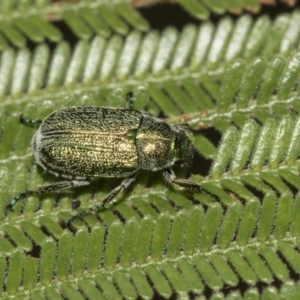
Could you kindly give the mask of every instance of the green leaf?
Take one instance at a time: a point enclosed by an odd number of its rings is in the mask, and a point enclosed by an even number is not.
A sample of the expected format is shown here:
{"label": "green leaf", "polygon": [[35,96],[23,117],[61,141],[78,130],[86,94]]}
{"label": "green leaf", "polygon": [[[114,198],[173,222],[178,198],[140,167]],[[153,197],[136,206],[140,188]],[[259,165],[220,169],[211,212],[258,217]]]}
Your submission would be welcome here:
{"label": "green leaf", "polygon": [[[0,4],[0,197],[0,271],[0,299],[137,299],[167,298],[224,299],[299,299],[299,228],[300,204],[299,200],[300,150],[299,59],[300,13],[295,8],[271,18],[267,14],[249,15],[243,11],[258,12],[260,3],[255,0],[240,1],[190,0],[178,2],[191,14],[207,21],[179,26],[166,26],[160,30],[140,14],[147,16],[144,9],[136,10],[142,1],[88,1],[2,0]],[[52,112],[66,106],[91,106],[126,107],[125,94],[133,91],[135,110],[144,110],[155,117],[162,116],[169,124],[188,124],[191,128],[196,152],[192,168],[188,170],[175,166],[174,171],[179,178],[195,173],[190,179],[199,185],[199,190],[191,191],[165,185],[162,174],[142,170],[133,186],[121,194],[111,206],[74,222],[72,228],[65,228],[63,222],[76,213],[72,208],[72,201],[81,201],[81,211],[98,203],[118,184],[118,179],[100,179],[87,186],[69,191],[30,196],[18,202],[11,212],[6,209],[6,204],[20,193],[58,180],[50,174],[43,174],[41,168],[34,163],[30,142],[36,128],[19,124],[20,114],[33,119],[43,119]],[[66,24],[72,28],[74,36],[66,35],[57,27]],[[220,16],[217,21],[209,16],[215,14],[236,13],[240,16]]]}

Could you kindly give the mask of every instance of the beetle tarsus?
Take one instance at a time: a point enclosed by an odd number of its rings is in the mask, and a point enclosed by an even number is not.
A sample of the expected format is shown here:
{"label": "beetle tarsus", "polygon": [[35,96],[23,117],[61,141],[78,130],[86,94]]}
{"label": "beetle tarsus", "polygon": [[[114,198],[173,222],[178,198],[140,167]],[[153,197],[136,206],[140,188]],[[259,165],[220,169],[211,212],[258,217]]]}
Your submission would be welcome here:
{"label": "beetle tarsus", "polygon": [[24,192],[15,197],[7,204],[6,209],[7,210],[12,210],[13,206],[21,199],[26,197],[28,195],[32,193],[32,191],[26,191],[28,192]]}
{"label": "beetle tarsus", "polygon": [[73,201],[72,199],[72,204],[71,205],[73,210],[79,208],[81,204],[81,201],[76,199],[74,199]]}
{"label": "beetle tarsus", "polygon": [[78,181],[72,180],[74,181],[62,181],[52,184],[44,186],[39,187],[37,190],[24,192],[13,198],[6,207],[7,210],[11,210],[14,205],[22,198],[24,198],[32,194],[42,194],[73,188],[79,186],[87,185],[91,183],[88,181]]}
{"label": "beetle tarsus", "polygon": [[168,168],[164,170],[163,175],[165,180],[167,184],[175,184],[183,187],[187,189],[195,191],[199,191],[202,190],[202,187],[198,184],[186,179],[177,178],[175,174],[172,169]]}
{"label": "beetle tarsus", "polygon": [[126,100],[128,103],[130,112],[133,108],[133,92],[128,92],[126,95]]}
{"label": "beetle tarsus", "polygon": [[23,114],[21,114],[19,118],[20,123],[25,124],[30,124],[34,125],[37,124],[41,124],[42,122],[42,120],[38,120],[28,119],[23,117]]}

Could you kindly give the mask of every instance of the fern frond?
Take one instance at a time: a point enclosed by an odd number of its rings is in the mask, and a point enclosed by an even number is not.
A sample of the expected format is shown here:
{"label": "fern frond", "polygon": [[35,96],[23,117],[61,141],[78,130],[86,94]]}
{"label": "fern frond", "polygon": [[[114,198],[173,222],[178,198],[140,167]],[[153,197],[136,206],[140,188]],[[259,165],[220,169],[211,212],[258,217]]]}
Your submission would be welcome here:
{"label": "fern frond", "polygon": [[[246,67],[246,61],[238,60],[218,75],[208,76],[209,68],[199,71],[191,71],[182,78],[182,73],[159,71],[168,66],[176,65],[176,71],[179,65],[195,58],[178,51],[171,62],[166,63],[162,49],[168,53],[163,40],[173,38],[176,49],[181,49],[181,43],[187,43],[183,36],[195,36],[195,27],[191,26],[186,28],[180,38],[176,40],[176,31],[169,29],[159,37],[156,33],[151,33],[143,38],[139,32],[131,32],[124,44],[119,36],[114,36],[108,43],[100,37],[94,39],[91,44],[83,41],[79,43],[71,55],[69,46],[65,43],[59,44],[52,56],[48,47],[42,44],[38,47],[32,57],[26,49],[19,51],[15,54],[11,49],[2,53],[1,61],[0,92],[3,98],[9,100],[6,94],[16,97],[25,92],[31,94],[30,98],[33,103],[43,101],[43,93],[52,94],[51,100],[53,107],[57,108],[61,107],[61,99],[65,98],[63,106],[69,101],[72,106],[76,98],[69,96],[69,90],[79,94],[88,92],[94,96],[94,100],[76,100],[78,105],[102,105],[113,89],[120,99],[124,98],[125,90],[119,93],[114,82],[110,78],[122,80],[127,88],[135,91],[135,95],[139,98],[141,93],[139,83],[148,86],[147,93],[140,97],[146,100],[148,92],[153,101],[148,103],[150,112],[155,113],[161,110],[168,116],[177,115],[170,118],[169,122],[174,123],[187,122],[194,127],[215,126],[219,131],[224,132],[232,122],[241,128],[249,116],[263,123],[269,117],[274,115],[281,116],[291,112],[298,111],[297,98],[297,88],[299,64],[299,54],[298,52],[289,61],[279,57],[268,63],[267,60],[259,58]],[[215,146],[201,134],[195,138],[195,144],[200,153],[211,159],[216,151]],[[5,149],[1,154],[5,158],[14,140],[13,136],[17,133],[18,126],[16,122],[12,121],[9,135],[4,133],[2,145]],[[36,111],[32,105],[26,108],[21,105],[20,112],[36,117]],[[50,105],[47,109],[40,108],[41,119],[53,109]],[[158,73],[154,76],[148,71],[155,69]],[[5,107],[11,102],[5,101],[1,104]],[[138,54],[137,60],[134,59],[133,53]],[[31,131],[27,130],[27,136],[31,136]],[[220,92],[220,79],[223,84]],[[155,52],[157,44],[161,45]],[[150,49],[148,53],[142,49]],[[27,99],[26,94],[22,101]],[[194,44],[192,38],[190,45]],[[18,145],[23,142],[17,141]],[[138,107],[143,108],[144,104]]]}
{"label": "fern frond", "polygon": [[300,121],[298,117],[285,116],[279,122],[272,119],[267,120],[262,128],[253,121],[248,121],[239,133],[235,128],[231,128],[223,135],[223,141],[219,147],[218,152],[215,157],[211,171],[211,176],[217,178],[221,176],[228,171],[234,176],[240,174],[246,175],[245,169],[250,168],[256,172],[266,171],[274,169],[283,170],[287,167],[289,171],[297,171],[295,164],[299,155],[299,142],[300,144],[299,125]]}
{"label": "fern frond", "polygon": [[243,10],[248,10],[254,13],[260,11],[260,1],[256,0],[250,0],[241,2],[229,1],[221,1],[223,2],[213,0],[213,1],[202,0],[198,1],[190,0],[186,1],[182,0],[178,0],[178,3],[188,12],[195,17],[201,19],[207,19],[210,15],[210,13],[223,14],[227,11],[238,14]]}
{"label": "fern frond", "polygon": [[[228,285],[234,288],[241,277],[248,288],[261,282],[271,284],[275,277],[281,282],[287,278],[289,271],[285,264],[299,274],[299,253],[294,250],[299,236],[298,220],[300,211],[299,194],[294,198],[288,194],[278,198],[273,194],[268,194],[261,203],[255,199],[248,201],[244,207],[239,202],[231,204],[225,209],[216,204],[208,208],[206,212],[198,205],[172,214],[162,211],[154,217],[148,216],[133,218],[124,224],[116,219],[109,227],[97,224],[89,233],[83,229],[79,229],[73,237],[69,232],[65,232],[56,240],[48,236],[40,245],[40,258],[27,257],[19,248],[8,257],[9,272],[4,296],[16,292],[21,296],[27,293],[37,293],[42,297],[53,289],[64,295],[87,295],[89,286],[110,299],[121,297],[153,296],[154,292],[150,284],[152,281],[158,293],[167,298],[175,292],[201,294],[206,286],[215,291],[225,289]],[[39,238],[34,236],[26,226],[22,226],[24,233],[29,234],[35,243]],[[39,289],[39,283],[52,283],[45,291]],[[136,209],[139,210],[138,203],[149,200],[140,198],[136,203]],[[20,269],[20,255],[24,263]],[[36,266],[29,269],[29,262]],[[37,225],[35,231],[43,231]],[[59,283],[62,278],[65,284]],[[11,224],[6,227],[14,228]],[[11,237],[8,230],[7,237]],[[21,281],[21,273],[24,277]]]}
{"label": "fern frond", "polygon": [[[1,26],[9,19],[1,19],[0,29],[15,45],[22,45],[20,34],[40,42],[50,32],[52,27],[45,20],[34,23],[35,18],[64,19],[82,38],[74,49],[65,41],[51,48],[41,42],[32,52],[25,48],[18,50],[10,48],[0,53],[0,177],[0,298],[45,299],[105,299],[169,297],[188,297],[211,298],[264,298],[297,296],[299,288],[295,278],[300,274],[299,255],[300,212],[299,177],[300,122],[298,105],[300,13],[282,14],[273,21],[264,16],[254,21],[248,14],[235,20],[225,17],[216,25],[206,22],[199,26],[189,25],[180,30],[170,27],[161,33],[155,32],[141,33],[147,26],[128,4],[114,2],[109,6],[99,1],[77,2],[55,2],[63,10],[55,11],[54,1],[13,1],[3,0],[0,5],[0,16],[14,7],[14,19],[23,10],[22,20],[11,21],[11,26]],[[193,180],[202,186],[202,190],[194,193],[171,187],[165,187],[161,177],[143,171],[130,191],[125,191],[110,208],[73,222],[73,231],[62,227],[62,223],[76,213],[71,210],[71,200],[81,200],[81,211],[101,201],[118,181],[104,179],[77,190],[29,197],[16,204],[13,211],[6,211],[6,202],[20,192],[33,189],[56,179],[49,175],[42,176],[41,171],[34,163],[28,145],[35,129],[18,124],[20,113],[33,118],[43,118],[52,111],[71,105],[123,106],[124,96],[128,90],[133,90],[137,109],[147,108],[151,114],[164,113],[170,123],[188,123],[196,129],[212,126],[224,134],[220,144],[207,138],[202,131],[195,135],[195,148],[213,163],[207,177],[194,176]],[[219,13],[228,9],[227,2],[213,6],[217,2],[203,0],[200,4]],[[185,170],[174,168],[178,177],[185,177]],[[6,47],[7,39],[0,36],[0,46]],[[105,15],[103,24],[96,17],[101,13]],[[98,30],[101,36],[88,40]],[[253,7],[255,1],[248,1],[248,7]],[[32,19],[27,22],[29,7]],[[43,24],[49,25],[48,29],[42,29]],[[30,6],[39,3],[39,8]],[[120,33],[111,36],[112,31]]]}
{"label": "fern frond", "polygon": [[42,42],[46,38],[54,42],[58,42],[62,37],[61,32],[52,24],[46,21],[46,8],[43,12],[43,7],[39,7],[39,3],[35,3],[31,6],[28,2],[25,8],[22,1],[7,1],[3,0],[1,4],[0,11],[1,20],[0,25],[0,49],[6,49],[9,42],[16,47],[25,47],[27,38],[37,43]]}
{"label": "fern frond", "polygon": [[73,31],[78,37],[85,40],[91,38],[95,33],[104,37],[108,37],[112,31],[122,34],[127,34],[131,27],[137,30],[144,31],[148,29],[148,22],[126,1],[116,1],[109,4],[105,1],[86,1],[83,3],[76,1],[74,3],[62,1],[39,1],[35,0],[24,4],[24,1],[11,1],[3,0],[0,7],[0,16],[1,20],[0,27],[0,49],[7,48],[8,41],[17,47],[24,47],[26,43],[26,38],[36,42],[40,42],[47,38],[55,42],[61,40],[63,34],[49,21],[58,20],[63,20]]}
{"label": "fern frond", "polygon": [[[299,128],[300,121],[299,117],[286,116],[279,121],[272,119],[267,120],[263,126],[258,125],[257,123],[251,120],[246,123],[240,132],[234,127],[230,127],[225,133],[219,146],[214,158],[209,177],[201,180],[197,179],[203,188],[226,205],[231,205],[235,200],[251,201],[269,195],[275,195],[279,194],[283,197],[292,197],[300,187],[299,180],[299,145],[300,141]],[[195,196],[200,202],[207,204],[206,199],[202,202],[201,195]],[[288,220],[288,216],[284,216],[281,224]]]}
{"label": "fern frond", "polygon": [[[295,194],[289,185],[298,189],[300,186],[298,182],[299,171],[298,162],[300,137],[298,128],[300,123],[299,118],[294,118],[285,117],[279,122],[271,118],[262,127],[253,121],[248,121],[240,132],[232,126],[224,135],[222,141],[215,153],[209,177],[204,179],[199,182],[206,191],[215,198],[210,201],[208,197],[196,196],[203,203],[208,204],[217,199],[229,206],[234,198],[230,193],[241,199],[249,201],[258,197],[251,187],[260,191],[263,195],[274,194]],[[4,180],[0,182],[2,194],[4,199],[15,196],[13,194],[26,189],[26,183],[33,189],[42,184],[44,179],[38,173],[38,168],[32,165],[32,156],[26,154],[26,147],[14,157],[11,157],[11,153],[8,149],[28,143],[32,130],[18,125],[16,118],[11,124],[16,130],[3,135],[3,151],[0,151],[2,158],[2,164],[7,167],[2,169],[2,174],[8,174],[8,169],[13,169],[19,175],[12,178],[6,175]],[[170,211],[171,207],[162,199],[158,190],[151,198],[150,202],[153,207],[142,202],[141,212],[155,216],[157,211]],[[24,208],[24,213],[33,217],[34,212],[39,205],[38,197],[29,197]],[[69,197],[64,196],[60,201],[64,214],[60,215],[55,212],[53,216],[63,220],[67,219],[71,216],[65,212],[69,210]],[[139,215],[133,210],[121,204],[117,212],[124,218],[129,219]],[[184,198],[172,195],[173,203],[178,207],[190,208],[191,203]],[[50,195],[45,195],[42,204],[44,210],[51,212],[55,199]],[[90,191],[96,188],[96,183],[90,187],[82,189],[81,194],[82,200],[86,202],[91,201]],[[139,195],[148,180],[148,176],[141,176],[140,183],[133,192]],[[104,221],[111,225],[116,217],[107,210],[103,215]],[[29,236],[34,235],[35,230],[30,224],[22,223],[21,228],[27,228]],[[109,188],[97,193],[97,198],[101,199],[110,190]],[[98,222],[97,221],[91,216],[86,219],[91,227]],[[41,244],[46,236],[36,235],[36,243]],[[20,242],[20,246],[27,250],[28,242],[24,236],[24,241]],[[11,222],[17,217],[16,213],[11,213]],[[24,164],[31,167],[30,173],[26,171]],[[4,214],[5,201],[0,209]],[[58,236],[60,231],[56,229],[54,234]],[[21,203],[15,208],[18,212]],[[11,146],[7,148],[6,139]],[[13,236],[23,236],[17,233]],[[10,141],[14,136],[14,142]],[[13,186],[12,192],[9,190]]]}
{"label": "fern frond", "polygon": [[[1,85],[0,96],[15,95],[22,93],[35,93],[42,88],[48,89],[69,87],[73,88],[81,84],[91,88],[100,84],[112,86],[116,80],[121,80],[126,84],[138,84],[145,81],[157,88],[159,82],[170,82],[170,88],[163,93],[152,90],[152,94],[156,94],[156,102],[161,106],[165,94],[173,97],[176,93],[173,86],[182,81],[187,92],[182,91],[180,95],[188,99],[189,108],[197,107],[207,109],[212,107],[210,96],[217,97],[212,91],[211,83],[205,84],[205,78],[209,74],[211,79],[211,70],[215,70],[212,77],[222,78],[227,68],[220,68],[220,64],[231,62],[238,58],[248,60],[263,54],[266,60],[272,60],[275,54],[287,56],[297,50],[300,31],[296,34],[291,35],[287,27],[282,35],[276,35],[272,40],[277,46],[270,51],[264,48],[269,43],[253,45],[252,34],[256,37],[258,28],[262,37],[260,22],[264,24],[266,34],[273,30],[278,30],[277,20],[272,24],[265,17],[261,17],[254,23],[250,16],[246,15],[234,22],[228,18],[223,18],[216,27],[209,23],[205,23],[198,28],[192,25],[185,27],[181,33],[173,28],[167,28],[160,36],[155,32],[150,32],[144,35],[137,31],[133,31],[123,40],[121,36],[116,35],[107,40],[97,36],[92,42],[80,41],[72,53],[69,45],[64,42],[57,45],[53,52],[44,44],[40,44],[32,55],[26,48],[16,52],[9,49],[1,53]],[[279,19],[289,23],[300,28],[300,13],[296,11],[291,15],[281,15]],[[263,72],[264,61],[258,61],[252,65],[255,69],[247,75],[250,79],[259,72]],[[203,95],[203,104],[193,104],[195,100],[190,100],[192,95]],[[236,40],[234,36],[245,27],[249,28],[244,33],[244,38]],[[194,78],[199,78],[203,83],[203,87],[195,87]],[[235,64],[228,76],[239,69],[242,75],[243,70]],[[245,94],[241,94],[238,101],[242,107]],[[10,80],[19,82],[17,86],[9,86]],[[250,83],[246,83],[248,89],[253,88],[254,84],[248,87]],[[173,113],[177,113],[178,109],[174,106]],[[280,96],[285,96],[283,90]],[[180,102],[176,101],[181,109]],[[279,76],[279,70],[275,73]],[[243,82],[249,79],[245,77]],[[205,95],[208,90],[209,96]]]}

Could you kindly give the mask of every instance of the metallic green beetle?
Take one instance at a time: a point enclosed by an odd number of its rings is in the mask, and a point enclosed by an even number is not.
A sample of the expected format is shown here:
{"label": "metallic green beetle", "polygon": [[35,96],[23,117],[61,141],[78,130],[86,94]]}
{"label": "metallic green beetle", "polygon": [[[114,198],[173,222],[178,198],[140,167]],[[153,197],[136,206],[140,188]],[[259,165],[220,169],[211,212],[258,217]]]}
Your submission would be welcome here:
{"label": "metallic green beetle", "polygon": [[[48,172],[65,179],[56,183],[41,187],[36,190],[27,191],[17,196],[9,203],[8,208],[12,208],[19,199],[30,194],[41,194],[86,185],[99,178],[124,178],[120,185],[115,188],[104,198],[102,202],[74,216],[67,221],[67,225],[77,218],[104,207],[120,192],[132,183],[140,169],[153,171],[162,170],[166,182],[176,184],[191,189],[199,189],[199,185],[188,180],[177,178],[171,168],[178,161],[187,166],[192,160],[194,148],[192,143],[185,131],[192,130],[185,124],[171,125],[142,111],[133,110],[131,101],[129,109],[89,106],[64,108],[53,112],[42,121],[25,119],[21,116],[19,120],[23,123],[40,123],[40,127],[34,135],[31,142],[36,163]],[[132,95],[128,94],[129,100],[132,99]]]}

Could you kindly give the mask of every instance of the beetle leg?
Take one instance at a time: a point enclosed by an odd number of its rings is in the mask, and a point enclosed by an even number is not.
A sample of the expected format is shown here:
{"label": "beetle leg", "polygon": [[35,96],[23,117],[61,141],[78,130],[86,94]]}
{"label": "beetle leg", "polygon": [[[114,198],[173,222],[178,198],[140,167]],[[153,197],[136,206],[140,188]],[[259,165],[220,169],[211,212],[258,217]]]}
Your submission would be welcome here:
{"label": "beetle leg", "polygon": [[202,187],[198,184],[186,179],[177,178],[175,174],[172,169],[167,168],[167,169],[164,170],[163,175],[166,182],[166,183],[171,184],[175,184],[186,188],[190,190],[202,190]]}
{"label": "beetle leg", "polygon": [[23,117],[23,114],[21,114],[19,118],[20,122],[20,123],[27,124],[39,124],[43,121],[41,120],[36,120],[28,119]]}
{"label": "beetle leg", "polygon": [[36,190],[31,190],[24,192],[13,198],[7,206],[6,208],[11,210],[13,206],[21,199],[33,194],[43,194],[47,193],[61,190],[70,189],[76,187],[90,184],[90,181],[82,181],[73,180],[69,181],[62,181],[51,184],[50,185],[42,186]]}
{"label": "beetle leg", "polygon": [[72,209],[76,209],[80,207],[81,203],[81,201],[76,199],[73,199],[72,202],[71,207],[72,205]]}
{"label": "beetle leg", "polygon": [[135,174],[135,176],[128,178],[124,179],[121,183],[120,185],[115,188],[105,197],[101,203],[102,204],[97,204],[80,213],[75,215],[68,220],[66,222],[66,226],[70,226],[70,225],[74,220],[82,217],[94,211],[101,210],[99,209],[103,208],[116,197],[119,193],[125,189],[135,180],[136,176]]}
{"label": "beetle leg", "polygon": [[128,92],[126,95],[126,100],[128,103],[130,112],[133,108],[133,92]]}

